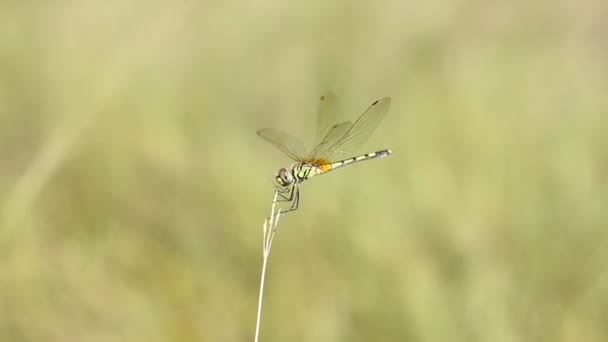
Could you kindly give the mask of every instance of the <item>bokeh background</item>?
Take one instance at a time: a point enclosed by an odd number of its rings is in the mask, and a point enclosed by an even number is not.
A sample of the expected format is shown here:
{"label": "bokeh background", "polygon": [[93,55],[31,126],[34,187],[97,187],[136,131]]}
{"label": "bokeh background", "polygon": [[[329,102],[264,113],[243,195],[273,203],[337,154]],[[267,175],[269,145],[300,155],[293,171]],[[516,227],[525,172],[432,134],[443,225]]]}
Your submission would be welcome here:
{"label": "bokeh background", "polygon": [[304,183],[300,210],[281,219],[270,258],[260,340],[264,341],[607,341],[608,332],[608,3],[599,1],[270,1],[2,1],[0,10],[0,341],[252,341],[260,276],[263,219],[269,214],[273,188],[267,178],[291,161],[254,134],[259,127],[278,127],[312,142],[318,97],[330,89],[339,95],[345,118],[356,118],[373,100],[389,95],[393,100],[388,116],[361,152],[392,148],[393,156],[340,170]]}

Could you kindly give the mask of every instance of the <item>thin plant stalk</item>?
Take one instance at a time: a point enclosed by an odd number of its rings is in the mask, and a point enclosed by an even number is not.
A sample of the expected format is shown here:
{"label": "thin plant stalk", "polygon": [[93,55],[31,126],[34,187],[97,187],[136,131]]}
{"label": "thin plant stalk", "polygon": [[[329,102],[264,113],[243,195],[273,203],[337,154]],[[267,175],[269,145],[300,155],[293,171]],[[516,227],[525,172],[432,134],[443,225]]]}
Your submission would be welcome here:
{"label": "thin plant stalk", "polygon": [[257,315],[255,337],[255,342],[259,342],[259,334],[261,318],[263,297],[264,288],[267,263],[276,230],[282,209],[275,210],[277,201],[278,193],[276,190],[273,199],[270,217],[265,220],[263,226],[263,260],[260,283]]}

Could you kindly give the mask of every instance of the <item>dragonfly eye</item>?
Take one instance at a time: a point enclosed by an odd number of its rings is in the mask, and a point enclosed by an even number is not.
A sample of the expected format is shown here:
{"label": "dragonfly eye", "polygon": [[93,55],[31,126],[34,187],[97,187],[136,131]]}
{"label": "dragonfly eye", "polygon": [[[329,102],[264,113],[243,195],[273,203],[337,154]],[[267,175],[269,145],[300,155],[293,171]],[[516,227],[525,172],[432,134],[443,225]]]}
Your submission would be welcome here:
{"label": "dragonfly eye", "polygon": [[292,183],[293,182],[293,178],[289,171],[285,168],[281,168],[278,172],[276,179],[280,186],[286,186]]}

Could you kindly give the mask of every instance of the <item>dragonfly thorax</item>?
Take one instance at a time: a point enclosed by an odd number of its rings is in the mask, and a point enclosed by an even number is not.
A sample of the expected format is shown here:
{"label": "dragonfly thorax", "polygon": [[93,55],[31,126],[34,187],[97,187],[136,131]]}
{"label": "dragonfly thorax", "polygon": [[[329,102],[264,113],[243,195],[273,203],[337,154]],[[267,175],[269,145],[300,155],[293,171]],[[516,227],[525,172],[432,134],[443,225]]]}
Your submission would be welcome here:
{"label": "dragonfly thorax", "polygon": [[291,166],[290,169],[280,168],[276,176],[276,180],[279,185],[285,187],[292,185],[294,183],[300,183],[314,176],[325,172],[317,166],[313,164],[307,163],[296,163]]}

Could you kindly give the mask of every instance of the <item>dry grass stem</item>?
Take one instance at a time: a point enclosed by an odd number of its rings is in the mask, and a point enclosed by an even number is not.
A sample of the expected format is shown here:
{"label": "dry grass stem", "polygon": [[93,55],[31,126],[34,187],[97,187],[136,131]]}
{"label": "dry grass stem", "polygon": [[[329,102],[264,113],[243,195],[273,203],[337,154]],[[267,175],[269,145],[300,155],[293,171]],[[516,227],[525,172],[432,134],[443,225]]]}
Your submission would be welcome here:
{"label": "dry grass stem", "polygon": [[265,220],[263,226],[263,262],[260,283],[257,315],[255,337],[255,342],[258,342],[259,338],[259,334],[263,299],[264,285],[267,266],[267,262],[280,217],[281,213],[281,209],[276,209],[278,193],[276,190],[273,199],[270,217]]}

